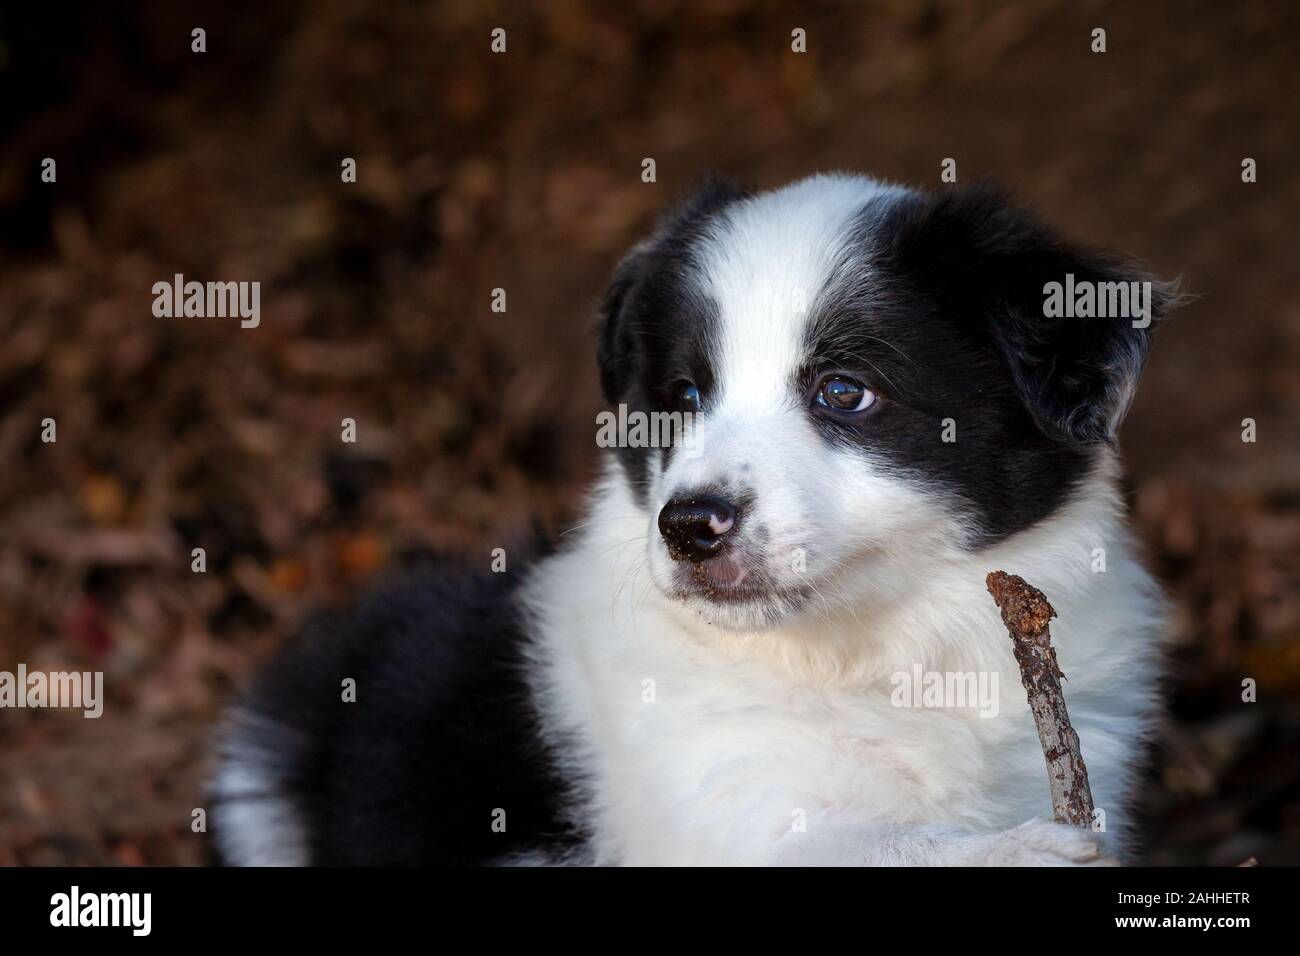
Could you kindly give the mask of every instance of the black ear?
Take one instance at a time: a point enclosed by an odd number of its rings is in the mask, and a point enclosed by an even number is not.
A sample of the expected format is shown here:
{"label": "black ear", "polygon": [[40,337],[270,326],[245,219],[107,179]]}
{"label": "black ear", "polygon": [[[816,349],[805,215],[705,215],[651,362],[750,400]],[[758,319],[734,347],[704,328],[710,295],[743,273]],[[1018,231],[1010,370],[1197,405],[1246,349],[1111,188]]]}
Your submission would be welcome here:
{"label": "black ear", "polygon": [[752,194],[734,181],[710,174],[695,191],[662,214],[650,236],[636,245],[620,262],[598,309],[600,324],[597,347],[597,357],[603,394],[611,404],[622,400],[637,377],[643,360],[642,335],[664,317],[658,313],[673,306],[672,299],[689,258],[690,246],[699,238],[709,220],[728,205]]}
{"label": "black ear", "polygon": [[892,230],[891,254],[927,290],[939,294],[943,306],[961,317],[987,333],[1032,417],[1047,435],[1081,443],[1113,440],[1130,402],[1149,352],[1153,329],[1177,299],[1176,284],[1157,281],[1131,260],[1069,243],[1031,213],[1015,205],[1003,191],[984,183],[956,188],[930,198],[904,204],[893,214],[900,219]]}
{"label": "black ear", "polygon": [[625,306],[630,293],[634,290],[645,273],[650,255],[651,243],[647,240],[634,247],[617,266],[614,276],[599,305],[598,314],[600,324],[597,342],[597,358],[602,392],[609,403],[616,404],[626,392],[630,381],[635,377],[639,363],[639,354],[635,324],[631,317],[625,315]]}

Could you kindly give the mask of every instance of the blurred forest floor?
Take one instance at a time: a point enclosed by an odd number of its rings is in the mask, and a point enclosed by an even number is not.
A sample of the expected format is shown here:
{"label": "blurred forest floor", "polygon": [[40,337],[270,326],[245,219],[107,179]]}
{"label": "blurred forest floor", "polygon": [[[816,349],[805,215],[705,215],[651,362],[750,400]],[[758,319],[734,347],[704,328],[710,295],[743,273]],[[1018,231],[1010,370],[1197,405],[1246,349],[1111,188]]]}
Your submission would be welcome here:
{"label": "blurred forest floor", "polygon": [[[1176,612],[1169,710],[1142,787],[1148,863],[1300,864],[1300,297],[1296,297],[1295,3],[824,3],[795,12],[749,0],[515,3],[149,3],[89,6],[74,18],[55,4],[0,15],[0,669],[104,669],[109,701],[99,721],[55,711],[0,711],[0,864],[202,863],[207,844],[189,828],[201,796],[209,728],[234,686],[310,609],[347,598],[384,567],[435,553],[481,560],[534,527],[562,530],[592,472],[597,395],[590,339],[591,310],[616,260],[664,203],[712,168],[766,187],[819,169],[848,168],[934,186],[941,157],[957,156],[962,179],[992,174],[1081,239],[1120,247],[1183,279],[1196,298],[1163,333],[1125,433],[1135,519]],[[179,271],[188,278],[261,280],[262,326],[242,331],[234,319],[153,319],[151,285]],[[488,32],[508,28],[508,54],[488,54]],[[1109,52],[1089,54],[1089,31],[1107,27]],[[1260,182],[1240,183],[1241,157],[1258,159]],[[57,184],[38,182],[43,156],[57,157]],[[357,419],[359,443],[339,442],[341,418]],[[358,159],[358,183],[339,182],[343,156]],[[190,29],[206,28],[208,53],[190,53]],[[792,28],[807,29],[809,53],[790,53]],[[640,182],[644,156],[657,159],[659,183]],[[494,287],[508,289],[508,313],[488,309]],[[44,417],[57,418],[58,443],[40,443]],[[190,573],[190,549],[202,546],[209,572]],[[1258,703],[1241,703],[1244,677],[1258,680]],[[1240,441],[1244,417],[1258,420],[1258,442]]]}

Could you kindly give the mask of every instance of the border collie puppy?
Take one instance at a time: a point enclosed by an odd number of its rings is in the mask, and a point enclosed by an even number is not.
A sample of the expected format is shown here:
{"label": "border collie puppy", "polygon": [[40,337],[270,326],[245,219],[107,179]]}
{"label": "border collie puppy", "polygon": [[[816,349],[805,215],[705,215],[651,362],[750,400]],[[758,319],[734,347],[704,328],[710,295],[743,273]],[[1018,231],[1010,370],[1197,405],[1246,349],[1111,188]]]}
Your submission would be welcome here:
{"label": "border collie puppy", "polygon": [[[1171,291],[1124,260],[1073,246],[988,187],[955,187],[931,196],[857,176],[822,174],[761,195],[715,180],[668,215],[621,263],[602,305],[598,356],[604,396],[627,413],[692,412],[689,441],[612,452],[577,532],[523,573],[410,575],[348,613],[313,625],[261,673],[225,724],[215,780],[214,829],[221,856],[235,864],[483,864],[487,863],[925,865],[1081,864],[1126,858],[1132,847],[1131,781],[1156,702],[1163,601],[1138,562],[1122,511],[1116,435]],[[1048,595],[1059,615],[1052,632],[1099,814],[1094,831],[1052,823],[1044,759],[1005,628],[983,582],[994,568],[1021,574]],[[1091,287],[1097,298],[1052,304],[1052,290]],[[1130,315],[1104,308],[1116,289],[1133,290]],[[980,702],[952,690],[979,686]]]}

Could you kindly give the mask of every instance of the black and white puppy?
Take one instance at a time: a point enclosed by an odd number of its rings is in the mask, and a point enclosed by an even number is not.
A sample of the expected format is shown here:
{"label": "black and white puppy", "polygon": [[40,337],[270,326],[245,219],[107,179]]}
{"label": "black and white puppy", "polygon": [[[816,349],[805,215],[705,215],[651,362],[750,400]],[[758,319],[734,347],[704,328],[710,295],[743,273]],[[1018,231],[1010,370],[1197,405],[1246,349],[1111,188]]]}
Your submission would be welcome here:
{"label": "black and white puppy", "polygon": [[[1074,247],[991,189],[956,187],[931,196],[857,176],[829,174],[758,196],[716,180],[674,211],[623,261],[604,300],[598,354],[604,395],[628,414],[691,412],[693,428],[672,447],[623,447],[613,453],[577,532],[523,574],[411,576],[346,615],[311,627],[262,672],[225,726],[215,784],[214,829],[222,855],[232,863],[1069,864],[1131,852],[1130,781],[1155,704],[1163,603],[1136,559],[1122,511],[1116,436],[1170,292],[1125,261]],[[1047,594],[1060,615],[1052,631],[1099,812],[1095,831],[1052,823],[1044,761],[1004,627],[983,582],[994,568],[1021,574]]]}

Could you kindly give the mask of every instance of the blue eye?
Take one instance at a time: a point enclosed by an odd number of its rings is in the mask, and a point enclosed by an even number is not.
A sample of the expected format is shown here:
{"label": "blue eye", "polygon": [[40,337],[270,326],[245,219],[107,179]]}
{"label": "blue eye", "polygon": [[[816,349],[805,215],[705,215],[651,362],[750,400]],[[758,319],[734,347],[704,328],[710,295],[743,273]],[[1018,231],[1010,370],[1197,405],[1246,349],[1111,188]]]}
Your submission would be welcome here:
{"label": "blue eye", "polygon": [[678,396],[678,405],[680,411],[699,412],[701,405],[701,400],[699,390],[693,383],[685,382],[680,385]]}
{"label": "blue eye", "polygon": [[836,375],[824,380],[818,390],[815,400],[818,405],[840,412],[853,413],[864,411],[876,402],[876,395],[862,383],[847,377]]}

